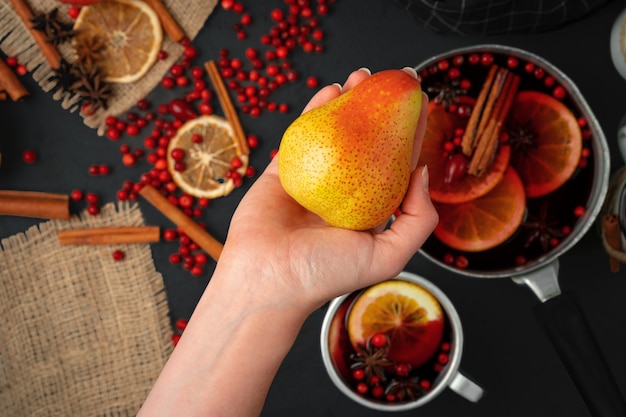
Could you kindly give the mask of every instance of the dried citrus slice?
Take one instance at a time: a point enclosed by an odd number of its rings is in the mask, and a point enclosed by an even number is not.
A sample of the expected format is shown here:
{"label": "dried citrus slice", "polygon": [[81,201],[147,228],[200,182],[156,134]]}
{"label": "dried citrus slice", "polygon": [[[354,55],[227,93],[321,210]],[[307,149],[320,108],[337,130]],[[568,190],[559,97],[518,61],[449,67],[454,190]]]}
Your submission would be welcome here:
{"label": "dried citrus slice", "polygon": [[[430,101],[428,107],[428,121],[419,160],[420,165],[425,164],[429,167],[430,181],[429,187],[431,199],[436,202],[457,204],[472,200],[486,194],[500,181],[509,162],[510,150],[509,146],[499,146],[493,162],[484,174],[479,177],[471,175],[466,175],[452,182],[446,182],[448,167],[448,156],[444,149],[444,143],[452,139],[456,128],[465,128],[468,118],[459,116],[456,112],[447,111],[441,104]],[[474,102],[470,97],[463,97],[462,102]]]}
{"label": "dried citrus slice", "polygon": [[511,163],[516,169],[520,176],[525,187],[526,195],[532,198],[547,194],[555,190],[565,183],[573,174],[578,166],[582,150],[582,133],[575,116],[567,106],[560,101],[547,94],[535,91],[523,91],[517,95],[507,119],[507,128],[513,149]]}
{"label": "dried citrus slice", "polygon": [[145,2],[137,0],[105,0],[83,7],[73,26],[77,33],[73,40],[74,44],[83,42],[94,45],[94,38],[102,48],[98,52],[97,65],[104,75],[104,80],[108,82],[127,83],[135,81],[144,75],[156,61],[162,42],[162,28],[157,15]]}
{"label": "dried citrus slice", "polygon": [[386,335],[389,339],[387,358],[395,362],[419,366],[430,359],[437,350],[442,340],[444,323],[442,307],[432,294],[420,286],[411,282],[399,280],[388,280],[370,287],[363,292],[354,302],[347,319],[347,329],[351,343],[355,346],[364,345],[369,338],[378,333]]}
{"label": "dried citrus slice", "polygon": [[440,220],[434,232],[435,236],[445,244],[455,249],[470,252],[486,250],[501,244],[513,235],[521,223],[525,212],[526,202],[524,188],[519,176],[513,168],[508,167],[501,181],[487,194],[469,202],[458,204],[436,204]]}
{"label": "dried citrus slice", "polygon": [[[226,119],[215,115],[205,115],[188,121],[180,127],[176,134],[170,141],[167,154],[168,169],[174,182],[185,192],[196,197],[215,198],[227,195],[235,188],[235,178],[232,173],[236,171],[240,179],[246,172],[248,161],[248,156],[243,154],[234,139],[233,129]],[[232,166],[234,161],[237,161],[236,165]]]}

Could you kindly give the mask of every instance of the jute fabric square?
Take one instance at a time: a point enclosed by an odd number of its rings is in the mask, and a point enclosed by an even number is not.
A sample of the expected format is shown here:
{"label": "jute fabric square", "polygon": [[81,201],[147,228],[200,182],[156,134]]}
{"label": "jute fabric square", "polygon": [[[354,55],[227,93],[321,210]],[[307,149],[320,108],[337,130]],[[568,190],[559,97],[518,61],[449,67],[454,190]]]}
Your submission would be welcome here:
{"label": "jute fabric square", "polygon": [[[8,417],[45,416],[132,416],[136,414],[172,350],[169,311],[162,275],[156,271],[148,244],[105,245],[99,246],[75,245],[59,245],[57,235],[58,230],[71,228],[143,225],[142,214],[136,205],[108,203],[97,217],[84,213],[67,221],[55,220],[42,223],[26,231],[0,241],[0,395],[0,415]],[[123,261],[115,261],[111,253],[119,248],[127,255]]]}

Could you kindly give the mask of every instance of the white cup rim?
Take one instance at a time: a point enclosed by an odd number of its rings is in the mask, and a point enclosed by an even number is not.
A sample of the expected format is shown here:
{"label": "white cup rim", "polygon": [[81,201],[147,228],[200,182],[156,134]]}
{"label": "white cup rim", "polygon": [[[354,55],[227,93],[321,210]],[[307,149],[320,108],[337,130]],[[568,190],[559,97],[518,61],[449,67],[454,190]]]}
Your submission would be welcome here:
{"label": "white cup rim", "polygon": [[460,318],[453,304],[446,294],[430,281],[418,275],[403,270],[395,279],[403,280],[415,283],[429,291],[438,300],[449,319],[452,332],[450,359],[438,379],[437,384],[426,394],[415,401],[396,403],[389,403],[379,402],[364,397],[358,394],[346,384],[335,368],[331,359],[328,344],[328,337],[332,319],[341,304],[350,294],[337,297],[330,302],[321,327],[320,340],[322,359],[329,376],[337,388],[348,397],[363,406],[381,411],[404,411],[419,407],[431,401],[449,386],[457,374],[461,359],[463,346],[463,333]]}

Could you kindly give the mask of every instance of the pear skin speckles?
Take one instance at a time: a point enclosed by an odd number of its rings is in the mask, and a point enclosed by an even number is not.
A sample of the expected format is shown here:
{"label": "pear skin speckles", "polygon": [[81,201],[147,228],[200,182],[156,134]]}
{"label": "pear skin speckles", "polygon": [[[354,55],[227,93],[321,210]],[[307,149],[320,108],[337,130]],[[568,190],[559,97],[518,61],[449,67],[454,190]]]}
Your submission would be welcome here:
{"label": "pear skin speckles", "polygon": [[279,148],[278,159],[279,177],[284,190],[303,206],[318,215],[330,225],[355,230],[367,230],[387,221],[400,204],[408,187],[414,135],[421,107],[422,97],[420,83],[413,77],[402,70],[387,70],[372,75],[347,92],[333,100],[298,117],[285,131]]}

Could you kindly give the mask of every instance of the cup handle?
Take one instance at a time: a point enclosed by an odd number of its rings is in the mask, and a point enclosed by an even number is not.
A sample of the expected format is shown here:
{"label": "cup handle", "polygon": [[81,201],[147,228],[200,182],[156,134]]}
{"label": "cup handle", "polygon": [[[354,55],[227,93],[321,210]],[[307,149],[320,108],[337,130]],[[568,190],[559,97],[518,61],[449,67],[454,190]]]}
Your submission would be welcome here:
{"label": "cup handle", "polygon": [[449,385],[449,388],[459,395],[472,402],[476,402],[480,400],[484,393],[484,391],[481,387],[458,371]]}

